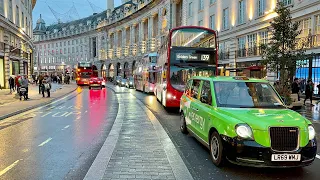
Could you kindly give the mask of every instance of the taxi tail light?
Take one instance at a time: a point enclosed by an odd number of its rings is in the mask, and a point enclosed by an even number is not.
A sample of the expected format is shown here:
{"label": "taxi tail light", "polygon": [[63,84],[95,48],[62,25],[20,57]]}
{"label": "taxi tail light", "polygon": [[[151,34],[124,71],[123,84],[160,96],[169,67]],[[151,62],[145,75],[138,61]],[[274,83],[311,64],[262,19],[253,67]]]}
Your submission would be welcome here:
{"label": "taxi tail light", "polygon": [[101,83],[101,81],[98,81],[98,83]]}
{"label": "taxi tail light", "polygon": [[93,83],[93,81],[90,81],[90,83]]}

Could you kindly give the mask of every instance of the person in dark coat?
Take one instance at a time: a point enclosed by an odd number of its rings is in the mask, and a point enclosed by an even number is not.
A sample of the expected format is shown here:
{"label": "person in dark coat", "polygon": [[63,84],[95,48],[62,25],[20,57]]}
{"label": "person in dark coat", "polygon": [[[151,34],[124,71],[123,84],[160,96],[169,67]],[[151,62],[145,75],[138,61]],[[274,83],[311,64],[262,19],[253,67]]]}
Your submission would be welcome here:
{"label": "person in dark coat", "polygon": [[306,85],[305,94],[306,96],[304,102],[304,106],[307,99],[310,99],[311,105],[312,106],[314,106],[312,103],[313,87],[312,84],[313,84],[311,80],[308,80]]}
{"label": "person in dark coat", "polygon": [[9,82],[10,92],[11,94],[13,90],[14,93],[15,90],[14,86],[15,82],[14,78],[11,76],[10,75]]}
{"label": "person in dark coat", "polygon": [[297,94],[298,96],[298,101],[300,101],[299,90],[298,78],[295,78],[293,83],[291,85],[292,94]]}

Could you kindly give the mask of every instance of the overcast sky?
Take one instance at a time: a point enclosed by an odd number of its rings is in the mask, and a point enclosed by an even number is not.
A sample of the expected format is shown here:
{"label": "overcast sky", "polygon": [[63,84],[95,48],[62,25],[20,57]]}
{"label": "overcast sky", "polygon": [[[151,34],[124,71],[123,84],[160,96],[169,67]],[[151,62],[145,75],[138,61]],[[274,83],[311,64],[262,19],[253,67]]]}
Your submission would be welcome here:
{"label": "overcast sky", "polygon": [[[45,21],[47,26],[48,25],[58,22],[54,15],[51,11],[49,7],[51,7],[56,13],[57,11],[56,16],[62,20],[63,21],[72,20],[78,19],[78,17],[82,18],[93,14],[93,12],[96,11],[100,12],[107,9],[106,8],[107,0],[37,0],[36,6],[35,7],[33,11],[33,18],[34,26],[39,17],[42,13],[42,17]],[[119,6],[121,4],[121,0],[114,0],[115,7]],[[94,7],[94,11],[93,10],[91,7],[89,2],[91,2]],[[72,9],[73,5],[74,4],[76,11]]]}

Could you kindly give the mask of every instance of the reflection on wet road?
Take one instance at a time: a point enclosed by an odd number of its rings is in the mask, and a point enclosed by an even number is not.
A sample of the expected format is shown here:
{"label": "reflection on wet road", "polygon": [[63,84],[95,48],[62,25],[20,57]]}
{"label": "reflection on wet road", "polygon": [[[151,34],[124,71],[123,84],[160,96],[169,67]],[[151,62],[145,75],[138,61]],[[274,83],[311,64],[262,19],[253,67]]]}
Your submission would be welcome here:
{"label": "reflection on wet road", "polygon": [[[207,179],[241,179],[245,180],[252,179],[258,180],[263,179],[286,179],[290,180],[295,179],[299,180],[304,179],[316,180],[320,179],[320,174],[319,170],[320,164],[320,156],[318,156],[312,165],[304,168],[286,169],[255,168],[245,167],[228,164],[221,168],[215,167],[210,159],[209,152],[205,147],[194,138],[189,135],[185,135],[181,133],[179,127],[180,123],[179,114],[177,109],[165,110],[153,95],[149,95],[134,91],[130,92],[139,99],[155,114],[175,145],[193,177],[200,180]],[[312,121],[318,133],[318,141],[320,138],[320,128],[319,119],[313,119],[319,121]],[[320,155],[320,142],[318,143],[318,154]],[[308,114],[309,110],[304,112]]]}
{"label": "reflection on wet road", "polygon": [[99,90],[89,90],[86,88],[80,89],[75,92],[65,97],[64,99],[46,106],[0,121],[0,179],[82,179],[85,175],[105,140],[117,114],[118,108],[118,104],[113,91],[107,89]]}

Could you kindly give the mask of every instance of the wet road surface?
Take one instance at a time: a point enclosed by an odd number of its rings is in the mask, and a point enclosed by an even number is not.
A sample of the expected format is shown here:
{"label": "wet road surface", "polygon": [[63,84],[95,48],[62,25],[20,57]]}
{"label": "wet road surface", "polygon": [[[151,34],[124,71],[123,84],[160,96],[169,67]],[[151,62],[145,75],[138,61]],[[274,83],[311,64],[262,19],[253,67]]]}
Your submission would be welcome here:
{"label": "wet road surface", "polygon": [[107,89],[99,90],[89,90],[85,87],[79,89],[58,102],[0,121],[0,179],[83,179],[105,140],[112,126],[118,110],[118,105],[116,97],[113,91]]}
{"label": "wet road surface", "polygon": [[[189,135],[185,135],[180,132],[179,125],[179,114],[177,109],[165,110],[153,95],[148,95],[134,90],[130,90],[132,94],[142,101],[157,117],[164,128],[175,145],[180,155],[183,159],[193,177],[200,180],[207,179],[241,179],[245,180],[252,179],[286,179],[290,180],[297,179],[320,180],[320,157],[316,158],[313,164],[310,166],[302,168],[281,169],[261,168],[255,168],[245,167],[229,164],[221,168],[214,167],[209,155],[209,150],[200,143],[194,138]],[[312,120],[316,130],[318,132],[317,137],[318,141],[320,141],[320,120],[317,115],[310,115],[309,111],[301,110],[308,119]],[[318,143],[318,155],[320,155],[320,143]]]}

